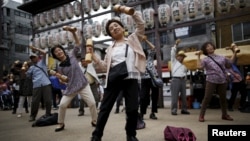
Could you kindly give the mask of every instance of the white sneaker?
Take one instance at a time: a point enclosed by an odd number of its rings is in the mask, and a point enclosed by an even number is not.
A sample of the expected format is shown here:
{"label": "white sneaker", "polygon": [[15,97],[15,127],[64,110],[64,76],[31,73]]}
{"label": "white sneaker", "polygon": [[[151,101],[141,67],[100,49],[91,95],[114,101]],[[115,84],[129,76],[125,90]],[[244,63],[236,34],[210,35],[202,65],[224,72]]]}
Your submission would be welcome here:
{"label": "white sneaker", "polygon": [[22,114],[18,114],[17,116],[18,118],[22,117]]}

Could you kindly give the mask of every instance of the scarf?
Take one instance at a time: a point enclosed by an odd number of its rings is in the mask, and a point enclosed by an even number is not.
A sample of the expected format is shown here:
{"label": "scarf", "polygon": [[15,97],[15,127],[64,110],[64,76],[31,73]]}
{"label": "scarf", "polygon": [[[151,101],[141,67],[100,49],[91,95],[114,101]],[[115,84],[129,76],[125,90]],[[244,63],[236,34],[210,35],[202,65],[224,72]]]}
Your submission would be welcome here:
{"label": "scarf", "polygon": [[67,67],[71,65],[69,56],[67,54],[66,60],[65,60],[58,65],[61,67]]}

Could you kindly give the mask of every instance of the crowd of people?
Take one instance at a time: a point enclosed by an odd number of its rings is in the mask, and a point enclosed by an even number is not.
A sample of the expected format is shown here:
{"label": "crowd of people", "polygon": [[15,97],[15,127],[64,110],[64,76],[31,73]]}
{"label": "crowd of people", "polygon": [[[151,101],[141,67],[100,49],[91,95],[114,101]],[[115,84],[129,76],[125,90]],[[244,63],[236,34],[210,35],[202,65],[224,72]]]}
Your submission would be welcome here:
{"label": "crowd of people", "polygon": [[[89,108],[91,116],[90,124],[95,128],[92,134],[91,141],[101,141],[107,121],[114,105],[117,102],[115,113],[119,113],[119,108],[121,99],[126,99],[123,103],[126,115],[126,124],[125,126],[127,141],[139,141],[136,136],[137,132],[138,116],[142,121],[147,113],[148,106],[151,105],[150,119],[157,120],[159,92],[161,87],[154,86],[146,68],[153,71],[154,75],[159,76],[154,62],[155,58],[155,49],[149,48],[143,48],[141,44],[141,37],[145,31],[144,22],[140,14],[136,11],[130,15],[136,24],[136,28],[133,33],[128,36],[124,34],[125,30],[124,25],[118,19],[112,19],[107,22],[106,27],[107,34],[113,39],[113,44],[107,48],[105,56],[103,60],[95,54],[93,48],[89,48],[88,52],[92,54],[92,63],[87,63],[84,57],[78,58],[77,54],[85,49],[76,33],[78,28],[66,26],[62,29],[71,33],[75,41],[73,49],[68,53],[63,46],[58,45],[50,49],[50,55],[59,62],[54,74],[51,74],[47,67],[45,59],[48,52],[31,46],[33,52],[30,56],[30,60],[22,63],[19,61],[14,62],[9,75],[0,80],[1,108],[12,110],[13,115],[17,113],[18,118],[22,117],[24,109],[26,113],[30,113],[30,122],[36,121],[41,104],[45,110],[44,116],[51,116],[51,109],[58,110],[58,125],[55,129],[55,132],[61,132],[66,126],[65,121],[67,108],[75,97],[79,97],[80,108],[78,116],[84,115],[84,104]],[[250,88],[250,72],[247,76],[242,74],[237,67],[237,53],[232,49],[233,56],[230,59],[214,53],[216,46],[211,42],[206,42],[201,47],[202,53],[207,57],[200,59],[201,52],[197,52],[197,67],[201,70],[206,70],[204,97],[200,99],[202,102],[198,121],[204,122],[207,108],[213,94],[217,93],[220,98],[220,104],[222,112],[221,117],[224,120],[234,120],[227,112],[232,111],[238,91],[241,93],[240,110],[246,105],[246,98],[249,102]],[[189,115],[186,91],[187,69],[183,63],[186,56],[185,51],[178,51],[179,39],[171,49],[171,115],[177,116],[178,104],[179,96],[181,99],[181,114]],[[127,72],[125,79],[113,80],[109,79],[109,73],[112,68],[125,61]],[[95,65],[106,71],[106,75],[99,78],[95,70]],[[231,97],[227,100],[226,95],[228,86],[231,91]]]}

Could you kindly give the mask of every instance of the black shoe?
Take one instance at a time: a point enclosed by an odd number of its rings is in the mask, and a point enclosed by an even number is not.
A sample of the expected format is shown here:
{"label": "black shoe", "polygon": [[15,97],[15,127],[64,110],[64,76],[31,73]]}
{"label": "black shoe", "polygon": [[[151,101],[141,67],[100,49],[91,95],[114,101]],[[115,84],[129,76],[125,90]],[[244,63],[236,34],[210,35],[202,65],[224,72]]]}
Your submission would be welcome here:
{"label": "black shoe", "polygon": [[16,114],[16,113],[15,109],[12,113],[12,114]]}
{"label": "black shoe", "polygon": [[177,112],[173,112],[170,114],[174,115],[177,115]]}
{"label": "black shoe", "polygon": [[25,113],[29,113],[29,110],[28,109],[24,110],[27,112]]}
{"label": "black shoe", "polygon": [[157,120],[158,118],[154,115],[156,114],[152,113],[150,115],[150,119],[152,119]]}
{"label": "black shoe", "polygon": [[190,113],[190,112],[182,110],[181,113],[182,114],[184,114],[189,115]]}
{"label": "black shoe", "polygon": [[35,117],[33,117],[31,116],[29,120],[29,122],[35,121]]}
{"label": "black shoe", "polygon": [[93,127],[96,127],[96,123],[92,121],[91,124]]}
{"label": "black shoe", "polygon": [[84,114],[84,112],[83,111],[79,111],[78,117],[79,116],[83,116]]}
{"label": "black shoe", "polygon": [[234,111],[233,108],[229,108],[228,111]]}
{"label": "black shoe", "polygon": [[94,136],[92,138],[91,136],[91,141],[101,141],[101,138]]}
{"label": "black shoe", "polygon": [[65,125],[63,123],[61,126],[56,128],[55,131],[56,132],[58,132],[64,130]]}
{"label": "black shoe", "polygon": [[134,136],[127,136],[127,141],[140,141]]}

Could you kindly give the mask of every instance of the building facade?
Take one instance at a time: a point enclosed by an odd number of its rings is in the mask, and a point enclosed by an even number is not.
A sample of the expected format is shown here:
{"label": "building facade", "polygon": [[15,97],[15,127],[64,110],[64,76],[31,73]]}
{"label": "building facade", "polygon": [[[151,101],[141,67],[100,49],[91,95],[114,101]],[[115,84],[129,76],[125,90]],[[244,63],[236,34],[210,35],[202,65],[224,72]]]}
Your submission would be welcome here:
{"label": "building facade", "polygon": [[4,73],[8,72],[11,65],[17,60],[22,61],[20,62],[27,61],[29,58],[29,50],[28,46],[30,41],[30,36],[32,33],[32,31],[30,23],[32,19],[32,15],[31,14],[16,8],[20,5],[22,4],[11,0],[9,0],[4,3],[3,4],[1,8],[1,27],[1,36],[0,57],[0,76],[4,76]]}

